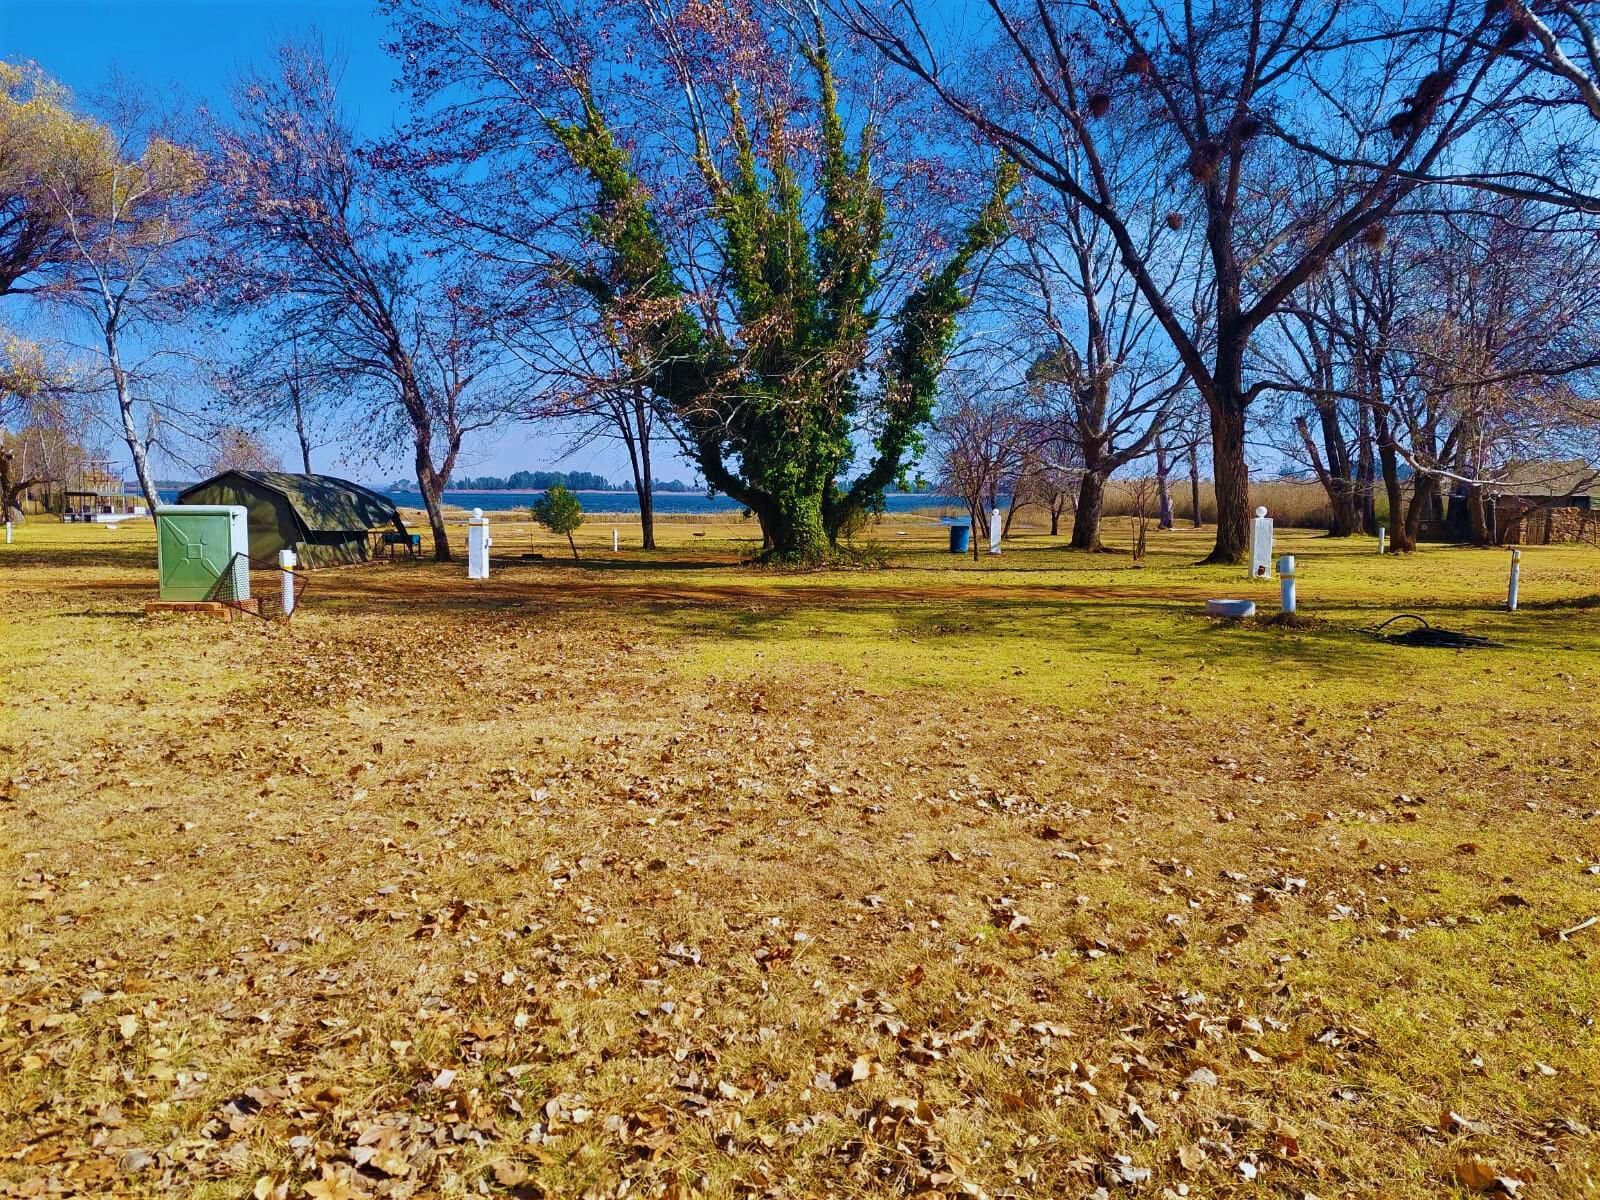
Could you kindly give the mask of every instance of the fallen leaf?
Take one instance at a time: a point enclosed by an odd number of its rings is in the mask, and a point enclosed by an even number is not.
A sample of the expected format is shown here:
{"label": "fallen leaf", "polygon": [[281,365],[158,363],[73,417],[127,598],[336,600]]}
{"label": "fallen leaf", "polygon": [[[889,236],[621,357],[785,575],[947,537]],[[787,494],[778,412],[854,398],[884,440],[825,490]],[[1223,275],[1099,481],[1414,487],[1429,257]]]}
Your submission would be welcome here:
{"label": "fallen leaf", "polygon": [[1471,1156],[1458,1161],[1454,1170],[1456,1181],[1462,1186],[1474,1191],[1489,1191],[1496,1186],[1496,1173],[1482,1158]]}

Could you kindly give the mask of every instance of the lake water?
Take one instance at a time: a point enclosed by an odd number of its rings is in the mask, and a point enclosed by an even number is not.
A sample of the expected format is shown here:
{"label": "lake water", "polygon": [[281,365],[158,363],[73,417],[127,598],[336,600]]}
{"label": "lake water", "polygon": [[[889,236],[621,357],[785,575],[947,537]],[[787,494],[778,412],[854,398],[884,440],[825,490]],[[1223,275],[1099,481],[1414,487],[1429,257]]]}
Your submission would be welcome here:
{"label": "lake water", "polygon": [[[743,506],[727,496],[708,497],[703,493],[657,493],[653,500],[657,515],[709,515],[740,512]],[[527,510],[540,493],[467,491],[448,490],[445,494],[445,504],[467,509],[480,508],[486,511]],[[640,508],[634,492],[599,492],[581,491],[576,493],[585,511],[598,514],[637,514]],[[891,494],[886,497],[887,510],[892,513],[909,513],[917,510],[947,507],[964,508],[962,502],[953,497],[930,494]],[[422,508],[422,497],[416,490],[375,489],[390,497],[398,507]],[[162,489],[159,494],[164,503],[177,503],[177,489]]]}

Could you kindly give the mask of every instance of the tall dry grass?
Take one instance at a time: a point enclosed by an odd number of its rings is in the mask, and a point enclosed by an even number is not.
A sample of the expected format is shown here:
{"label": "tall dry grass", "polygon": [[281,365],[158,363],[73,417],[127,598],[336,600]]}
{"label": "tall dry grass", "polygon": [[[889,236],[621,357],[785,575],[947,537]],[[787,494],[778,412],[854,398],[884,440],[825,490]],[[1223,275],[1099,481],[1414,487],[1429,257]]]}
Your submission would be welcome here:
{"label": "tall dry grass", "polygon": [[[1332,522],[1325,490],[1316,482],[1273,480],[1253,483],[1250,490],[1252,508],[1264,506],[1279,526],[1328,530]],[[1107,518],[1128,518],[1135,514],[1135,480],[1113,479],[1107,486],[1103,516]],[[1189,480],[1175,477],[1170,484],[1175,520],[1185,524],[1192,520],[1193,508]],[[1215,525],[1217,512],[1214,485],[1203,480],[1200,487],[1201,522],[1207,525]],[[1040,506],[1028,506],[1017,514],[1016,520],[1028,527],[1048,524],[1048,514]],[[967,516],[962,506],[930,506],[915,510],[916,515],[930,517]],[[1380,522],[1387,523],[1387,503],[1380,489],[1377,499]],[[1063,528],[1070,528],[1070,516],[1063,516]]]}
{"label": "tall dry grass", "polygon": [[[1278,525],[1297,528],[1328,529],[1333,521],[1325,490],[1316,482],[1274,480],[1252,483],[1250,490],[1252,508],[1264,506]],[[1135,513],[1134,489],[1130,482],[1113,479],[1107,488],[1104,516],[1109,517],[1129,517]],[[1188,479],[1174,479],[1171,484],[1172,501],[1176,520],[1184,523],[1192,519],[1191,488]],[[1217,511],[1214,486],[1208,481],[1202,481],[1200,489],[1201,520],[1205,524],[1215,524]]]}

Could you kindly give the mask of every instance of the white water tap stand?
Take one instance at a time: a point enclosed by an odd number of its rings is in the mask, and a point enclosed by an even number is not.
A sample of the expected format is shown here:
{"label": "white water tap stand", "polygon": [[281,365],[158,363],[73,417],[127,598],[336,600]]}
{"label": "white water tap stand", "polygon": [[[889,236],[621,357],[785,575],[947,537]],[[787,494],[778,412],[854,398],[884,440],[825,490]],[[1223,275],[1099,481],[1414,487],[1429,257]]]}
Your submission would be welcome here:
{"label": "white water tap stand", "polygon": [[1512,549],[1508,589],[1507,610],[1513,612],[1518,611],[1520,574],[1520,549]]}
{"label": "white water tap stand", "polygon": [[989,554],[997,555],[1001,553],[1001,537],[1002,533],[1001,510],[997,507],[992,512],[990,525]]}
{"label": "white water tap stand", "polygon": [[1257,507],[1252,525],[1250,577],[1254,579],[1270,579],[1272,572],[1272,553],[1274,530],[1274,524],[1265,507]]}
{"label": "white water tap stand", "polygon": [[489,520],[484,516],[481,508],[474,508],[468,522],[468,579],[485,580],[489,578],[489,550],[492,544],[492,540],[489,535]]}
{"label": "white water tap stand", "polygon": [[1377,535],[1378,555],[1384,555],[1386,548],[1386,527],[1379,525]]}

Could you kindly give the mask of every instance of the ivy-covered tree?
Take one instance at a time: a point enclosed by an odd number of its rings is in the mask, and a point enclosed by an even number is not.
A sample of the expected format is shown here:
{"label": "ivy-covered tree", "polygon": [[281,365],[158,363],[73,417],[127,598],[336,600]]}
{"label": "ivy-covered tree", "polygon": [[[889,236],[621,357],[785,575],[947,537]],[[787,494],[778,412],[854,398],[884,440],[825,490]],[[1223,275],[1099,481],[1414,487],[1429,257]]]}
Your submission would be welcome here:
{"label": "ivy-covered tree", "polygon": [[[872,129],[863,130],[852,150],[840,114],[821,20],[804,55],[816,77],[820,118],[820,212],[809,224],[803,186],[788,147],[799,138],[783,112],[764,110],[767,154],[760,158],[736,90],[729,93],[734,158],[730,169],[721,169],[703,138],[697,160],[711,191],[736,331],[729,335],[708,329],[694,317],[644,188],[584,82],[581,122],[551,124],[562,146],[595,186],[592,236],[609,251],[609,271],[574,272],[574,281],[631,331],[635,358],[650,362],[649,383],[710,485],[750,507],[761,523],[770,558],[810,563],[827,557],[853,520],[876,505],[919,447],[960,313],[971,298],[962,285],[974,259],[1006,237],[1006,201],[1017,176],[1003,163],[989,195],[952,254],[899,304],[883,360],[869,373],[870,336],[879,320],[877,262],[886,237],[883,193],[872,178]],[[865,470],[846,478],[855,457],[854,431],[868,409],[877,434]]]}
{"label": "ivy-covered tree", "polygon": [[[441,210],[468,214],[463,233],[508,267],[508,284],[536,299],[564,291],[582,296],[587,317],[541,335],[537,368],[554,392],[639,386],[709,486],[741,502],[758,517],[773,560],[821,561],[914,459],[978,260],[1007,234],[1006,200],[1016,175],[1007,163],[973,191],[949,162],[919,177],[906,164],[940,157],[903,105],[882,110],[869,73],[839,76],[819,10],[794,34],[784,13],[741,0],[678,5],[615,0],[572,7],[557,0],[508,10],[488,0],[392,0],[412,88],[428,115],[405,140]],[[578,381],[562,340],[608,345],[616,377]],[[847,122],[841,91],[861,99]],[[964,228],[950,230],[949,214],[965,209]],[[548,299],[531,309],[566,311]]]}

